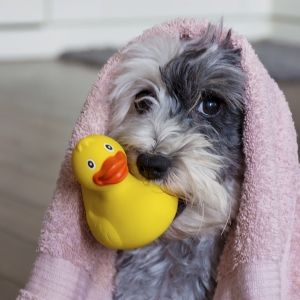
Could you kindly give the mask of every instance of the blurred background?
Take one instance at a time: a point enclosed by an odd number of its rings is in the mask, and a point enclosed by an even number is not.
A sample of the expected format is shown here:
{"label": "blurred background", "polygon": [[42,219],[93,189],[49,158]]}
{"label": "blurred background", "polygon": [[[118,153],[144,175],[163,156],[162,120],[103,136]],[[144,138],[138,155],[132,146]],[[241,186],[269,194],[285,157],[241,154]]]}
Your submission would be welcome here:
{"label": "blurred background", "polygon": [[146,29],[156,24],[179,17],[207,18],[212,21],[218,21],[223,15],[225,26],[232,28],[249,39],[260,58],[284,92],[290,105],[298,132],[300,132],[300,6],[299,0],[168,0],[138,1],[134,0],[1,0],[0,5],[0,209],[0,300],[8,300],[15,299],[20,288],[24,287],[35,259],[35,252],[44,214],[53,194],[61,163],[74,125],[89,91],[103,63],[119,48]]}

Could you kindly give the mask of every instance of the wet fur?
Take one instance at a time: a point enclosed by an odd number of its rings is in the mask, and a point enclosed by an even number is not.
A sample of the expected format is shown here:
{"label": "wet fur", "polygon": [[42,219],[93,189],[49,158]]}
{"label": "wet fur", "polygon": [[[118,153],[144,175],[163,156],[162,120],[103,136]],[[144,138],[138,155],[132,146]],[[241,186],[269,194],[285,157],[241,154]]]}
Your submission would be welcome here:
{"label": "wet fur", "polygon": [[[182,213],[176,218],[162,237],[145,247],[129,251],[119,251],[116,263],[117,272],[115,281],[116,285],[114,299],[212,299],[216,285],[217,267],[224,243],[227,229],[232,219],[236,216],[240,198],[240,191],[243,178],[243,160],[242,143],[244,95],[245,76],[240,66],[240,49],[233,49],[230,42],[231,32],[224,33],[221,25],[209,25],[205,34],[194,41],[186,37],[151,36],[142,42],[131,45],[123,53],[124,60],[119,64],[112,88],[107,100],[111,102],[112,112],[108,129],[108,134],[119,142],[125,149],[131,174],[142,180],[146,180],[139,172],[136,164],[138,156],[143,153],[165,156],[171,161],[171,166],[163,178],[152,180],[164,190],[185,201],[186,206]],[[199,106],[204,99],[213,95],[221,99],[221,108],[219,113],[214,116],[209,116],[199,113]],[[136,108],[137,97],[143,90],[152,107],[139,114]]]}

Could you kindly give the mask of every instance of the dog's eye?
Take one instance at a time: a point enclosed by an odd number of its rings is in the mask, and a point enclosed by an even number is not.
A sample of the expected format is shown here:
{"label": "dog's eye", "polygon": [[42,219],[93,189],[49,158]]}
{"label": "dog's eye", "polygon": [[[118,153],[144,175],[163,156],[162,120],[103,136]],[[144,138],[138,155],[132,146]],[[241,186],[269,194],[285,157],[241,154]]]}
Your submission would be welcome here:
{"label": "dog's eye", "polygon": [[145,113],[145,112],[149,111],[150,108],[153,103],[152,102],[150,99],[144,98],[145,99],[141,99],[137,102],[136,100],[135,103],[135,107],[138,113],[141,114]]}
{"label": "dog's eye", "polygon": [[201,98],[203,98],[198,108],[198,112],[199,112],[204,115],[211,116],[216,115],[220,110],[221,105],[221,101],[219,97],[215,95],[205,95]]}
{"label": "dog's eye", "polygon": [[149,111],[155,99],[154,100],[154,95],[149,91],[145,90],[143,91],[142,91],[136,95],[134,104],[135,106],[136,111],[140,114],[143,114]]}

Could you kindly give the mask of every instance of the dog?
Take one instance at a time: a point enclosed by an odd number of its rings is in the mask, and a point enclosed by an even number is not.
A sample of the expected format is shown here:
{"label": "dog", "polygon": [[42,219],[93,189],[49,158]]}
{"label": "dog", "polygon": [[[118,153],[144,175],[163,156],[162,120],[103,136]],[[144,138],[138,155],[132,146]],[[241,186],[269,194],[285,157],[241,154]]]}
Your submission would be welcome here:
{"label": "dog", "polygon": [[184,299],[191,300],[212,299],[216,288],[217,268],[231,222],[236,217],[240,201],[244,170],[244,159],[242,138],[243,134],[245,86],[246,77],[241,65],[241,49],[235,49],[231,43],[231,30],[225,31],[221,22],[217,24],[210,24],[204,34],[197,39],[186,35],[172,37],[168,34],[148,36],[145,40],[129,45],[123,52],[123,58],[117,69],[108,98],[112,108],[107,134],[119,142],[127,154],[129,170],[137,179],[154,182],[166,192],[179,198],[178,210],[174,220],[166,232],[159,238],[147,246],[135,250],[117,251],[114,300],[147,299]]}

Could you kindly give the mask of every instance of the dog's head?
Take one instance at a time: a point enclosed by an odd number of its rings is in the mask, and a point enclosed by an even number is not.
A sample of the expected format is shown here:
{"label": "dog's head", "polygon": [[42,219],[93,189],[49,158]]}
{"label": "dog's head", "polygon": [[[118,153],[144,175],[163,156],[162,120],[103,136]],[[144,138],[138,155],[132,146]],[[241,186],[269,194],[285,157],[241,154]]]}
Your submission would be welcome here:
{"label": "dog's head", "polygon": [[111,92],[108,96],[111,102],[112,112],[107,134],[116,139],[124,148],[127,155],[130,172],[139,179],[153,181],[163,189],[184,201],[185,207],[183,211],[174,221],[164,236],[172,238],[182,238],[207,232],[223,229],[231,218],[236,215],[239,201],[243,170],[242,136],[245,76],[240,64],[241,58],[240,49],[234,49],[231,44],[231,32],[224,33],[221,25],[209,25],[206,32],[202,37],[193,40],[188,37],[172,37],[166,34],[162,36],[150,36],[141,42],[130,45],[123,53],[123,60],[119,65],[113,83]]}

